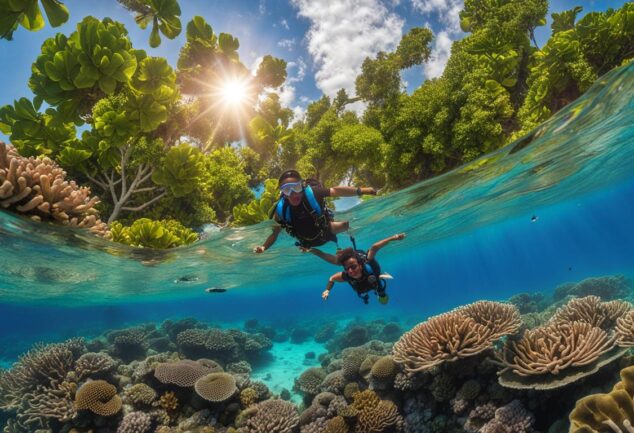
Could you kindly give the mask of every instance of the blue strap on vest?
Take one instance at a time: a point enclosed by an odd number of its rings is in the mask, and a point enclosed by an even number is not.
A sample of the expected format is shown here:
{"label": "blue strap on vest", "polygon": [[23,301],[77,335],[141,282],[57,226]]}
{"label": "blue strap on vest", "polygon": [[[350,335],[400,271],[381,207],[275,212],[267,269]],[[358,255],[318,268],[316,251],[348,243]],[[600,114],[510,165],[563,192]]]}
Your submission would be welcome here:
{"label": "blue strap on vest", "polygon": [[[278,202],[276,208],[276,213],[281,222],[285,224],[291,224],[291,210],[284,197],[281,197]],[[312,189],[308,184],[304,188],[304,195],[309,205],[313,211],[318,217],[322,215],[322,210],[316,198]]]}

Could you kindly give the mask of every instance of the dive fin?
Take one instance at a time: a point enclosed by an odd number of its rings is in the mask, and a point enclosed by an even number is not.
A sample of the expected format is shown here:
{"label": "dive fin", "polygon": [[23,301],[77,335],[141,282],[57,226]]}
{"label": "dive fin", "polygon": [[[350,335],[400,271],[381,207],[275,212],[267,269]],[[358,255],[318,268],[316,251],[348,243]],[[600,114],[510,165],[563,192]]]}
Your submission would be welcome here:
{"label": "dive fin", "polygon": [[391,280],[395,278],[388,273],[382,273],[384,274],[380,274],[379,278],[382,279],[386,279]]}

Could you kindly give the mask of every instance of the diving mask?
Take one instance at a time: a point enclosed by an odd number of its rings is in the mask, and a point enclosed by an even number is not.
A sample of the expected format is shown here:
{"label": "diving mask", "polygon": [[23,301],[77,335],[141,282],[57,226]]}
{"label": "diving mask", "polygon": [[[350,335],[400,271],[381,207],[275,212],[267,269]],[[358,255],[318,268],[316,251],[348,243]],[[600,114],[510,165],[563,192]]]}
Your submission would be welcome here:
{"label": "diving mask", "polygon": [[290,196],[292,192],[299,193],[303,192],[303,184],[300,180],[299,182],[287,183],[280,186],[280,189],[283,194],[287,196]]}

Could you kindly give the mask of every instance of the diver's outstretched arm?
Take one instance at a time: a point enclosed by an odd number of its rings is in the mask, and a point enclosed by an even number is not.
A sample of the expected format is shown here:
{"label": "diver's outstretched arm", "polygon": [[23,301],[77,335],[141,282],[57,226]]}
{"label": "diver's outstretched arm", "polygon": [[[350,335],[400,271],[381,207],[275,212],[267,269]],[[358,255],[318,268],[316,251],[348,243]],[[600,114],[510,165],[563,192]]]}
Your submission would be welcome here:
{"label": "diver's outstretched arm", "polygon": [[329,294],[333,287],[336,281],[337,282],[344,282],[345,280],[343,279],[342,272],[337,272],[339,273],[334,274],[330,277],[325,290],[322,293],[322,298],[326,301],[329,295]]}
{"label": "diver's outstretched arm", "polygon": [[341,186],[337,186],[329,188],[331,197],[346,197],[358,195],[376,195],[377,191],[371,187],[363,187]]}
{"label": "diver's outstretched arm", "polygon": [[400,233],[379,241],[373,244],[368,251],[368,255],[367,256],[368,260],[372,260],[375,256],[378,251],[390,242],[397,240],[401,240],[405,238],[405,233]]}
{"label": "diver's outstretched arm", "polygon": [[272,233],[268,236],[263,245],[259,246],[256,246],[253,250],[253,252],[258,254],[263,252],[271,247],[275,242],[282,228],[281,226],[277,225],[275,225],[272,230]]}
{"label": "diver's outstretched arm", "polygon": [[308,249],[302,249],[303,251],[308,252],[309,252],[322,259],[334,265],[338,265],[339,264],[338,259],[338,257],[334,255],[326,253],[316,248],[312,248]]}

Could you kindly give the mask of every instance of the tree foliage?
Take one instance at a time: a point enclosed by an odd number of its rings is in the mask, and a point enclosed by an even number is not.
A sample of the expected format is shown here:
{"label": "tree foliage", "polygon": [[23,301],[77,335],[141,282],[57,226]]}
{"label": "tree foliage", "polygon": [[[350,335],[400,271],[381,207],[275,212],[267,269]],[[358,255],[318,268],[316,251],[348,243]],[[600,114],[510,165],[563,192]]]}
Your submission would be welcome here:
{"label": "tree foliage", "polygon": [[149,45],[153,48],[159,47],[161,41],[160,33],[169,39],[173,39],[181,33],[182,27],[180,19],[181,11],[179,4],[176,0],[117,0],[127,9],[136,13],[135,18],[136,23],[144,30],[152,22],[152,27],[149,41]]}
{"label": "tree foliage", "polygon": [[[45,27],[44,18],[41,11],[38,0],[0,0],[0,38],[3,39],[11,40],[15,31],[21,26],[30,31],[38,31]],[[56,28],[68,21],[69,13],[65,5],[60,0],[40,0],[45,13],[51,26]]]}
{"label": "tree foliage", "polygon": [[240,204],[233,208],[233,223],[237,225],[252,225],[269,219],[269,215],[273,208],[280,198],[280,194],[278,188],[278,181],[275,179],[268,179],[263,182],[264,190],[259,198],[253,200],[248,203]]}

